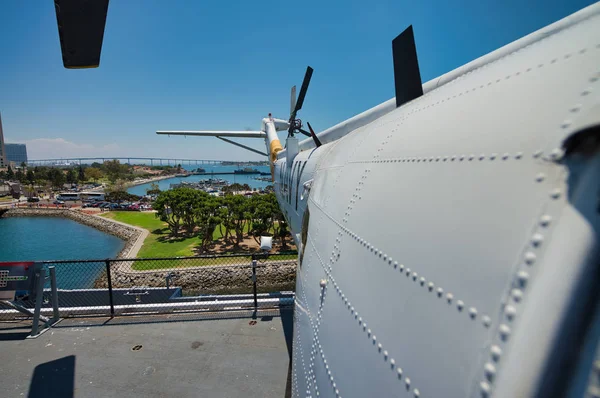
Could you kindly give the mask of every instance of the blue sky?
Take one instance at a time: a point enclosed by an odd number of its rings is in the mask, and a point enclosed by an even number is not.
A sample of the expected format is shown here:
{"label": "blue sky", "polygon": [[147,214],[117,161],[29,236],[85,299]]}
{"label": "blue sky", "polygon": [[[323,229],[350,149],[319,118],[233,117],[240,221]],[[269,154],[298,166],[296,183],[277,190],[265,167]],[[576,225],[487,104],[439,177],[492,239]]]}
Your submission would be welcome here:
{"label": "blue sky", "polygon": [[[413,24],[422,78],[425,82],[593,3],[580,0],[560,1],[554,0],[454,1],[270,1],[208,2],[193,0],[112,0],[109,6],[100,69],[66,70],[62,65],[53,0],[0,1],[0,106],[6,142],[27,142],[30,158],[80,156],[143,156],[238,160],[260,158],[253,154],[210,138],[155,136],[156,129],[192,130],[197,129],[259,129],[261,119],[270,112],[284,119],[289,116],[289,90],[292,85],[300,85],[307,65],[311,65],[315,71],[300,117],[319,131],[393,97],[394,89],[390,41],[409,25]],[[263,147],[262,143],[249,141],[256,147]]]}

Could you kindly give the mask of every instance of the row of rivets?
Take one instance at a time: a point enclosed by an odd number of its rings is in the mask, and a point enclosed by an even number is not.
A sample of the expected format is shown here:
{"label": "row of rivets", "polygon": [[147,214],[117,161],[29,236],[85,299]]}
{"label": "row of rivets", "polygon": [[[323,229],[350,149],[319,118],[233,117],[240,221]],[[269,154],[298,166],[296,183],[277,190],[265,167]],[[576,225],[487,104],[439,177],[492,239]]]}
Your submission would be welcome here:
{"label": "row of rivets", "polygon": [[[377,127],[392,123],[397,123],[398,128],[401,122],[405,120],[411,115],[453,99],[460,97],[464,94],[476,91],[478,87],[472,87],[434,103],[430,103],[420,108],[414,108],[409,111],[402,114],[396,119],[391,120],[387,123],[383,123]],[[497,84],[504,80],[509,80],[512,76],[516,77],[526,73],[530,73],[533,69],[533,67],[528,67],[521,71],[517,71],[512,74],[508,74],[502,79],[495,79],[495,83]],[[473,72],[473,71],[460,77],[445,85],[446,88],[449,88],[461,81],[463,77]],[[490,87],[494,82],[494,80],[490,80],[487,84],[480,84],[478,89],[482,89],[485,87]],[[580,55],[587,53],[587,48],[584,48],[576,53]],[[557,63],[559,58],[554,58],[548,63],[552,65]],[[568,59],[574,54],[566,54],[559,59]],[[582,92],[582,95],[587,95],[590,93],[591,89],[587,89]],[[537,65],[538,69],[544,67],[543,62]],[[598,80],[598,78],[594,76],[595,78],[590,79],[590,82],[594,82]],[[419,98],[422,101],[427,98],[427,94]],[[489,67],[488,63],[485,67]],[[595,47],[598,48],[600,44]]]}
{"label": "row of rivets", "polygon": [[[328,214],[313,201],[318,208],[329,218],[337,224],[342,230],[348,234],[362,245],[372,252],[376,254],[381,258],[385,258],[388,264],[392,265],[396,270],[398,267],[401,272],[405,270],[407,278],[411,276],[411,268],[405,268],[403,264],[398,265],[398,262],[393,260],[393,258],[384,253],[345,227],[340,225]],[[418,278],[419,276],[417,272],[412,272],[412,278],[414,282],[418,280],[421,286],[425,286],[426,280],[424,277]],[[469,311],[471,319],[476,319],[477,314],[477,310],[475,307],[471,307]],[[459,311],[463,310],[465,304],[460,299],[457,303],[457,307]],[[482,322],[486,328],[491,325],[491,321],[489,317],[485,317],[486,321]],[[434,283],[430,281],[427,285],[429,291],[433,291]],[[448,303],[452,302],[453,295],[449,292],[447,296]],[[442,288],[438,288],[438,297],[441,297],[443,290]]]}
{"label": "row of rivets", "polygon": [[[389,352],[383,349],[382,343],[378,343],[376,336],[368,326],[368,325],[353,307],[352,307],[350,302],[342,292],[327,268],[325,266],[323,262],[321,261],[323,268],[330,279],[332,284],[337,291],[339,297],[341,297],[345,305],[349,308],[351,313],[358,322],[359,326],[362,326],[363,331],[365,332],[372,343],[377,348],[378,352],[382,354],[385,361],[389,360],[392,369],[394,369],[396,364],[395,359],[389,357]],[[402,377],[403,372],[401,368],[395,368],[399,379]],[[410,386],[410,379],[406,377],[405,382],[408,390]],[[415,396],[419,396],[420,394],[418,389],[415,389]],[[392,261],[391,257],[389,261]]]}
{"label": "row of rivets", "polygon": [[[526,289],[530,279],[529,271],[522,269],[517,272],[515,280],[515,287],[511,290],[510,294],[513,304],[506,304],[503,311],[506,323],[501,323],[498,327],[498,335],[501,341],[506,342],[510,338],[511,332],[511,328],[507,323],[513,322],[518,314],[516,305],[523,301],[523,289]],[[525,266],[532,267],[538,258],[534,250],[539,248],[545,239],[541,232],[535,232],[530,239],[531,248],[525,251],[523,257]],[[484,364],[484,376],[486,380],[480,383],[480,390],[483,396],[489,396],[491,391],[496,372],[496,366],[488,362]],[[497,345],[492,345],[490,351],[491,361],[498,363],[502,355],[502,349]],[[552,223],[552,216],[545,214],[539,218],[539,227],[546,228]],[[484,322],[490,322],[489,317],[485,316]]]}

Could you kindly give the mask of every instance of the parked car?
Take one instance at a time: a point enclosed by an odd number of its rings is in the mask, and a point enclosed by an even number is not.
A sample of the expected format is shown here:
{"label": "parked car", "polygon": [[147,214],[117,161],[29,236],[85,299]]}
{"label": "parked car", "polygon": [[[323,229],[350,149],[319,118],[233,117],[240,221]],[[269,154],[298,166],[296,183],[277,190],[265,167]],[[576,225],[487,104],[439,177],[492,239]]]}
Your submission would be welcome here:
{"label": "parked car", "polygon": [[53,204],[57,205],[61,205],[66,203],[65,202],[61,200],[55,200],[53,203]]}
{"label": "parked car", "polygon": [[27,202],[39,202],[40,200],[40,198],[38,197],[29,197],[27,200]]}

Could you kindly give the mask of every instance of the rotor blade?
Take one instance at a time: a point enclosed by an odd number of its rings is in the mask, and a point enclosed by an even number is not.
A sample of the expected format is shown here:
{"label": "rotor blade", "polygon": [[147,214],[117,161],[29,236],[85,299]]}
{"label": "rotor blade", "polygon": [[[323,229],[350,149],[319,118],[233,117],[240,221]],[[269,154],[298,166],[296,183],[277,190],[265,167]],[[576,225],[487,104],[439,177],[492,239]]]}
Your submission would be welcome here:
{"label": "rotor blade", "polygon": [[308,137],[311,137],[311,134],[308,132],[302,129],[298,129],[298,131]]}
{"label": "rotor blade", "polygon": [[291,96],[290,111],[290,115],[292,115],[296,106],[296,86],[293,86],[291,89]]}
{"label": "rotor blade", "polygon": [[309,123],[307,121],[307,125],[309,129],[314,142],[317,148],[321,146],[322,144]]}
{"label": "rotor blade", "polygon": [[224,138],[220,136],[217,136],[215,137],[224,141],[239,147],[243,148],[247,150],[261,155],[268,156],[268,154],[255,149],[247,146],[228,139]]}
{"label": "rotor blade", "polygon": [[157,131],[156,134],[163,135],[181,135],[188,136],[186,135],[195,136],[219,136],[230,137],[253,138],[266,138],[266,133],[262,131]]}
{"label": "rotor blade", "polygon": [[99,66],[109,0],[82,1],[78,0],[54,0],[59,37],[64,67],[69,69],[76,68],[94,68]]}
{"label": "rotor blade", "polygon": [[393,63],[394,71],[396,106],[398,107],[423,95],[423,90],[418,61],[412,24],[392,41]]}
{"label": "rotor blade", "polygon": [[297,102],[295,108],[295,112],[299,111],[302,107],[307,90],[313,73],[313,68],[309,67],[308,65],[306,72],[300,91]]}

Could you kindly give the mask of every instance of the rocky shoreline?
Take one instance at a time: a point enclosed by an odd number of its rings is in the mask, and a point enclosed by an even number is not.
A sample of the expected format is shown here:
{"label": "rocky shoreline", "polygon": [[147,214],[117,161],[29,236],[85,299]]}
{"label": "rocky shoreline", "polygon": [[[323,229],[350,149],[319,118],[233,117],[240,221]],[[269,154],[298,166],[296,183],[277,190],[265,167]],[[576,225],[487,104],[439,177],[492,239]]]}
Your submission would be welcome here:
{"label": "rocky shoreline", "polygon": [[[252,270],[249,264],[241,264],[217,266],[204,266],[189,268],[176,268],[147,271],[130,271],[130,265],[116,263],[111,266],[112,288],[151,287],[165,287],[167,283],[167,277],[170,281],[168,285],[181,287],[186,295],[213,294],[229,294],[252,293]],[[258,292],[291,291],[295,290],[296,260],[287,260],[269,262],[256,268]],[[94,288],[106,288],[108,284],[105,273],[94,282]]]}
{"label": "rocky shoreline", "polygon": [[[142,271],[134,270],[131,261],[116,261],[111,264],[111,278],[113,288],[165,287],[167,278],[170,277],[170,285],[181,287],[186,295],[195,294],[225,294],[248,293],[252,292],[252,287],[250,262],[241,258],[237,264],[214,266],[183,267]],[[115,236],[125,241],[125,245],[116,258],[123,259],[135,257],[141,245],[140,240],[146,239],[147,231],[102,217],[88,214],[76,210],[62,209],[20,208],[0,211],[0,218],[7,217],[64,217]],[[295,289],[296,269],[297,260],[270,261],[257,267],[257,287],[260,292],[287,291]],[[108,282],[105,271],[94,282],[94,288],[108,288]]]}

